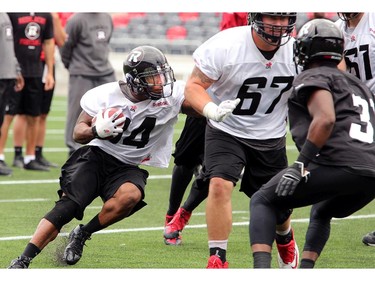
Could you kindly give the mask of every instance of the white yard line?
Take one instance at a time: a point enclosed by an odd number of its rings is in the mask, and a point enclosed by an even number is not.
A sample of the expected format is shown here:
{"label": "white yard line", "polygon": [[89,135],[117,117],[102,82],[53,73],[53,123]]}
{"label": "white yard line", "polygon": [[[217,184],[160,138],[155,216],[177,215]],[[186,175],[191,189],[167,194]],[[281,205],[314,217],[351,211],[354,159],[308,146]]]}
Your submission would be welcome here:
{"label": "white yard line", "polygon": [[[101,234],[107,234],[118,233],[133,232],[156,231],[162,231],[165,227],[145,227],[143,228],[138,228],[120,229],[102,230],[95,233],[92,235]],[[375,214],[368,215],[360,215],[350,216],[346,218],[338,219],[333,219],[333,221],[344,220],[351,220],[360,219],[375,218]],[[5,241],[22,240],[31,239],[32,236],[12,236],[10,237],[0,237],[0,241]],[[189,224],[184,228],[206,228],[207,226],[206,224],[202,224],[194,225]],[[292,219],[292,223],[308,223],[309,218],[303,218],[301,219]],[[247,221],[243,222],[235,222],[231,225],[236,226],[248,226],[250,222]],[[68,236],[70,233],[60,233],[59,236]],[[238,212],[243,212],[242,210]]]}

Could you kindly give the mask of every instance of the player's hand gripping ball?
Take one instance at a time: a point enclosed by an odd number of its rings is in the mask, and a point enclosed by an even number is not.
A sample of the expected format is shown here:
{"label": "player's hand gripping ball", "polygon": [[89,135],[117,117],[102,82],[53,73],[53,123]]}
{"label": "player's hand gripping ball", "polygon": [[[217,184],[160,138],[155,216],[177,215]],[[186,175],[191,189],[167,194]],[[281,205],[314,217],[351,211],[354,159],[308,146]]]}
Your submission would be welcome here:
{"label": "player's hand gripping ball", "polygon": [[103,139],[111,139],[115,137],[123,132],[123,128],[126,118],[121,108],[108,108],[100,111],[98,113],[92,120],[92,125],[91,125],[93,133],[96,138]]}

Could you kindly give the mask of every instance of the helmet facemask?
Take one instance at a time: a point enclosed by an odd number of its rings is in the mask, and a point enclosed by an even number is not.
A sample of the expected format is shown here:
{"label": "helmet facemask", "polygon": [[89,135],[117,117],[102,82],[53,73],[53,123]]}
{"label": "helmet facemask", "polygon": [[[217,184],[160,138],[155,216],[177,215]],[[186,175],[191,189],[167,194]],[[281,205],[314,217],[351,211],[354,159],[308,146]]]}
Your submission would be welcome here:
{"label": "helmet facemask", "polygon": [[[260,36],[260,38],[268,44],[275,46],[280,46],[284,45],[288,42],[291,37],[291,33],[292,33],[296,23],[296,13],[249,13],[248,18],[249,24],[251,24],[255,30]],[[266,24],[263,20],[263,16],[278,17],[288,17],[288,24],[284,25]],[[283,42],[283,38],[287,38],[288,39]]]}
{"label": "helmet facemask", "polygon": [[152,100],[156,100],[161,98],[165,98],[171,96],[173,91],[173,86],[175,79],[173,71],[171,67],[167,64],[162,67],[156,65],[156,69],[152,68],[147,69],[143,72],[138,74],[133,81],[137,86],[138,92],[141,92],[149,96]]}
{"label": "helmet facemask", "polygon": [[173,85],[176,80],[175,79],[174,73],[165,56],[161,51],[154,47],[150,46],[139,46],[131,51],[124,63],[123,69],[126,83],[134,96],[139,96],[142,100],[147,99],[157,100],[171,96],[173,91]]}

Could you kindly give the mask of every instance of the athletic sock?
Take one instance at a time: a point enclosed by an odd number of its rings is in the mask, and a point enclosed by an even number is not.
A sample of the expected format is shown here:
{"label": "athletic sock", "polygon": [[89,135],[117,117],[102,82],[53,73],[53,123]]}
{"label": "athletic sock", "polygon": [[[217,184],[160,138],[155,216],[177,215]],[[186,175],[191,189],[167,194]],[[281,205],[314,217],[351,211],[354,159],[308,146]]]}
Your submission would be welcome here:
{"label": "athletic sock", "polygon": [[280,245],[285,245],[289,243],[292,239],[293,238],[292,235],[292,231],[288,230],[290,231],[286,234],[282,234],[276,233],[276,243]]}
{"label": "athletic sock", "polygon": [[254,268],[271,268],[271,253],[265,252],[254,252],[253,254],[254,264]]}
{"label": "athletic sock", "polygon": [[28,257],[32,259],[40,253],[41,251],[38,247],[31,243],[28,243],[22,255]]}
{"label": "athletic sock", "polygon": [[99,221],[98,214],[93,218],[93,219],[86,224],[87,225],[82,226],[82,230],[83,230],[91,234],[100,230],[104,229],[105,227],[102,226]]}
{"label": "athletic sock", "polygon": [[300,264],[300,268],[314,268],[315,262],[313,260],[307,259],[302,259]]}
{"label": "athletic sock", "polygon": [[[219,257],[223,263],[226,262],[226,249],[224,246],[223,248],[219,247],[215,247],[211,245],[209,245],[209,252],[210,256],[215,255]],[[225,240],[226,242],[228,241],[226,240]]]}
{"label": "athletic sock", "polygon": [[22,156],[22,151],[23,147],[19,146],[16,146],[14,147],[15,157],[20,156]]}

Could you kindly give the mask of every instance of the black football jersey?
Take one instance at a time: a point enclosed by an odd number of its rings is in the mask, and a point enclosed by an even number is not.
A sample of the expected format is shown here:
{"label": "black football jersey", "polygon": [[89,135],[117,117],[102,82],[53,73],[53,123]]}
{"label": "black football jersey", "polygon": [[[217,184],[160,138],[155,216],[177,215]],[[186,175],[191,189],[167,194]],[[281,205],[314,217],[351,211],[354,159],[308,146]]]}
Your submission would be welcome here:
{"label": "black football jersey", "polygon": [[374,102],[373,96],[365,84],[353,75],[328,66],[323,66],[303,71],[294,81],[291,95],[288,102],[289,109],[290,131],[299,151],[305,142],[312,118],[310,116],[307,107],[307,103],[308,97],[312,90],[318,88],[328,90],[332,95],[334,103],[336,117],[336,121],[331,135],[313,162],[323,165],[338,166],[347,167],[362,174],[374,176],[375,172],[375,152],[374,131],[375,125]]}

